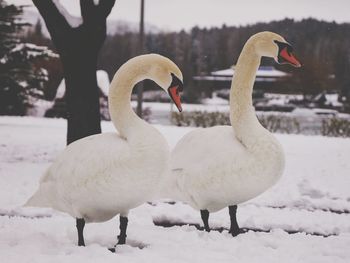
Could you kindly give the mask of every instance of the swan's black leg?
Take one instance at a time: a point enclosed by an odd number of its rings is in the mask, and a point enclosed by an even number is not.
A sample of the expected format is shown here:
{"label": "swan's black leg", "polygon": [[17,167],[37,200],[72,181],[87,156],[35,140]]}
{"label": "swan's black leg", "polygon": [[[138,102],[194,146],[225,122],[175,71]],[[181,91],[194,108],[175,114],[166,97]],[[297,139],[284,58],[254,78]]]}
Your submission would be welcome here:
{"label": "swan's black leg", "polygon": [[128,218],[126,217],[120,216],[120,224],[119,229],[120,227],[120,233],[118,237],[118,242],[115,246],[114,248],[110,248],[108,249],[112,252],[115,252],[115,248],[117,245],[121,245],[126,243],[126,237],[127,237],[126,233],[128,222]]}
{"label": "swan's black leg", "polygon": [[125,244],[126,242],[126,237],[127,237],[126,233],[128,222],[128,218],[126,217],[120,216],[120,233],[118,237],[118,243],[116,244]]}
{"label": "swan's black leg", "polygon": [[232,236],[237,236],[240,232],[239,226],[238,225],[236,216],[237,210],[237,205],[232,205],[234,206],[229,206],[229,212],[231,224],[229,232],[230,234],[231,232]]}
{"label": "swan's black leg", "polygon": [[204,227],[207,232],[210,232],[209,223],[208,224],[209,215],[209,211],[207,210],[200,210],[202,220],[204,224]]}
{"label": "swan's black leg", "polygon": [[78,246],[85,246],[84,238],[83,233],[84,228],[85,224],[85,220],[82,218],[77,218],[76,221],[76,225],[78,233]]}

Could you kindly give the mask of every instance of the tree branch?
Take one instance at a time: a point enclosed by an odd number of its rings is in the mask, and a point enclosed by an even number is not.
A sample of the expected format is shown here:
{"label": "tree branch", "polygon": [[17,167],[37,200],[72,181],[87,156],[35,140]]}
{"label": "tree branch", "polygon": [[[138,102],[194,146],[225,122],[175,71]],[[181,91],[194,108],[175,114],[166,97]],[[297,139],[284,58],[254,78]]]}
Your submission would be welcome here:
{"label": "tree branch", "polygon": [[116,0],[100,0],[100,2],[98,6],[98,14],[105,19],[107,18],[111,11],[114,5]]}
{"label": "tree branch", "polygon": [[84,22],[88,22],[92,20],[96,20],[94,18],[96,15],[96,9],[97,9],[95,5],[94,4],[93,0],[80,0],[80,5],[82,18]]}
{"label": "tree branch", "polygon": [[59,11],[57,7],[53,2],[52,0],[32,0],[35,6],[36,6],[44,20],[48,30],[51,36],[55,43],[56,43],[56,41],[61,42],[62,39],[67,36],[67,35],[71,30],[72,29],[63,15]]}
{"label": "tree branch", "polygon": [[107,17],[110,13],[114,5],[116,0],[100,0],[98,5],[95,5],[93,0],[80,0],[80,4],[82,17],[84,21],[85,22],[89,23],[90,22],[98,22],[105,21]]}

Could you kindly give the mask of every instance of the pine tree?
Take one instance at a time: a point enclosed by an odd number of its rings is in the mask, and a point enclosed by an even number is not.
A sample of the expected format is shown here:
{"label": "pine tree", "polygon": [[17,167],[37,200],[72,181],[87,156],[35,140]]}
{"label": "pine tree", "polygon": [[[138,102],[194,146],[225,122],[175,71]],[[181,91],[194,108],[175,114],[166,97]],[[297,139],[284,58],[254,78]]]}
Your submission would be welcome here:
{"label": "pine tree", "polygon": [[38,46],[28,43],[21,43],[19,34],[24,27],[29,25],[19,18],[23,11],[23,7],[8,5],[5,1],[0,0],[0,115],[24,115],[33,104],[36,98],[42,97],[44,84],[47,80],[47,71],[43,68],[38,67],[33,64],[37,59],[47,58],[57,56],[46,47]]}

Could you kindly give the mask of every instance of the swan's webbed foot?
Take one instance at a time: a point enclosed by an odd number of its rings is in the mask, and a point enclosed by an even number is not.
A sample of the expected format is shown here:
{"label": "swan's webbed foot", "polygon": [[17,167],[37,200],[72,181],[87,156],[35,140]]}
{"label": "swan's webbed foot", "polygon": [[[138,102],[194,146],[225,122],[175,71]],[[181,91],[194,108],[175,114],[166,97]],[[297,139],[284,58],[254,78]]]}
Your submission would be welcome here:
{"label": "swan's webbed foot", "polygon": [[76,225],[78,233],[78,246],[85,246],[84,238],[83,233],[84,228],[85,224],[85,220],[82,218],[77,218],[76,221]]}
{"label": "swan's webbed foot", "polygon": [[201,216],[204,226],[204,227],[207,232],[210,232],[209,223],[208,224],[209,216],[209,211],[207,210],[200,210]]}
{"label": "swan's webbed foot", "polygon": [[120,224],[119,229],[120,227],[120,233],[118,237],[118,241],[114,248],[109,248],[110,251],[114,253],[115,251],[115,247],[118,245],[122,245],[126,243],[126,237],[127,237],[126,233],[128,222],[128,218],[126,217],[120,216]]}
{"label": "swan's webbed foot", "polygon": [[237,222],[237,216],[236,218],[237,210],[237,205],[232,205],[234,206],[229,206],[229,212],[231,224],[229,232],[234,237],[240,234],[240,229]]}

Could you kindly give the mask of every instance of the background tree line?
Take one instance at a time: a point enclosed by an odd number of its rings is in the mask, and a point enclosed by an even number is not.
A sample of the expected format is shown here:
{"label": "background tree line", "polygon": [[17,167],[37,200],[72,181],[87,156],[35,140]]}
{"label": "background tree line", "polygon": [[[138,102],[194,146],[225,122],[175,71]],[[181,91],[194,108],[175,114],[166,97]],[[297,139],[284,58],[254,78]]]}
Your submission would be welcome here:
{"label": "background tree line", "polygon": [[[263,60],[264,65],[274,65],[282,71],[290,70],[294,74],[293,83],[289,83],[291,91],[300,92],[307,94],[315,94],[323,90],[335,89],[350,98],[350,24],[339,24],[307,19],[298,22],[290,19],[241,27],[229,27],[224,25],[220,28],[201,28],[195,27],[189,32],[153,33],[146,36],[146,47],[148,52],[154,52],[162,54],[174,60],[183,71],[186,83],[187,99],[193,100],[196,90],[192,84],[192,76],[206,74],[212,71],[227,68],[235,64],[242,48],[247,39],[255,33],[267,30],[278,33],[285,37],[294,47],[297,55],[303,63],[302,71],[276,65],[271,59]],[[137,54],[138,33],[128,32],[108,37],[99,57],[99,68],[105,69],[112,77],[117,68],[129,58]]]}
{"label": "background tree line", "polygon": [[[280,70],[291,72],[294,76],[289,84],[288,92],[299,92],[305,94],[316,94],[324,90],[333,90],[338,92],[350,101],[350,24],[338,24],[334,22],[326,22],[313,19],[307,19],[300,21],[295,21],[291,19],[284,20],[239,27],[226,26],[210,28],[193,27],[190,31],[149,33],[146,37],[145,42],[147,52],[155,52],[166,56],[175,61],[182,70],[186,84],[185,96],[187,101],[193,102],[199,96],[198,91],[193,84],[192,77],[196,75],[203,75],[215,70],[225,69],[235,64],[242,48],[247,39],[255,33],[267,30],[278,33],[285,37],[293,46],[297,55],[303,64],[303,68],[299,71],[289,67],[278,66],[270,59],[262,60],[263,65],[273,65]],[[100,53],[98,63],[98,68],[106,70],[111,78],[119,67],[130,58],[138,54],[138,33],[124,28],[122,32],[108,36]],[[38,35],[38,29],[27,35],[34,43],[43,44]],[[49,71],[55,71],[55,76],[59,73],[58,67],[51,63]]]}

